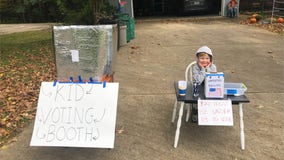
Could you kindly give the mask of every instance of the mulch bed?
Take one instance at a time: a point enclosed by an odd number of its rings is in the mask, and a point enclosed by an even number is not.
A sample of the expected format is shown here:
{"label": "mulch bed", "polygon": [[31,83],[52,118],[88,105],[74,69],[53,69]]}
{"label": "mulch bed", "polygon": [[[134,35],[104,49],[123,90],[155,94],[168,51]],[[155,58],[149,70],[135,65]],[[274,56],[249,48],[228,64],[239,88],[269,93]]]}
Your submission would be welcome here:
{"label": "mulch bed", "polygon": [[248,25],[257,27],[262,28],[269,31],[283,35],[284,33],[284,23],[277,23],[275,18],[274,20],[273,18],[272,24],[270,20],[271,19],[268,19],[260,20],[255,23],[251,23],[250,20],[250,15],[243,15],[239,17],[239,20],[240,18],[239,23],[243,25]]}

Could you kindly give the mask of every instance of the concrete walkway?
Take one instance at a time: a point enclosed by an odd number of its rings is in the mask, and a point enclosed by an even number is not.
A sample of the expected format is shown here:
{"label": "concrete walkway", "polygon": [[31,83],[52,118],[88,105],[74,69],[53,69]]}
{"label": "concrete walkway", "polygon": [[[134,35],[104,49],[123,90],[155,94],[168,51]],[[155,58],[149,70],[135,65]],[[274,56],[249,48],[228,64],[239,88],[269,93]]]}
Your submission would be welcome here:
{"label": "concrete walkway", "polygon": [[[220,19],[196,21],[170,20],[143,22],[137,23],[135,27],[136,38],[121,48],[116,57],[115,80],[120,83],[116,128],[123,131],[116,133],[115,149],[40,147],[29,147],[33,125],[26,128],[19,136],[16,141],[0,151],[0,159],[5,160],[94,160],[160,160],[209,159],[213,160],[228,159],[238,160],[243,159],[254,159],[258,160],[273,159],[283,159],[284,155],[284,107],[284,80],[284,37],[256,27],[244,25],[240,25],[234,20],[220,18]],[[225,73],[225,82],[244,82],[248,88],[247,95],[252,102],[244,105],[244,117],[246,150],[242,151],[240,147],[238,107],[234,107],[234,127],[210,127],[182,122],[179,144],[176,150],[173,146],[176,124],[171,123],[172,108],[175,99],[173,85],[174,80],[184,79],[184,72],[186,65],[195,60],[194,53],[201,45],[207,45],[213,50],[214,60],[218,70]]]}

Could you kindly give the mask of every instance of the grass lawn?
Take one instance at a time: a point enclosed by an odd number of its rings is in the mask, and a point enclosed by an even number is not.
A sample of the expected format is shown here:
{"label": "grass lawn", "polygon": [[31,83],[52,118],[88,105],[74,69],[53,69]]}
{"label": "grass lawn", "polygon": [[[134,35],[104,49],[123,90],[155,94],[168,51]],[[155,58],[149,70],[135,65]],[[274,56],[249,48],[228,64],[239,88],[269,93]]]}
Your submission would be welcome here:
{"label": "grass lawn", "polygon": [[43,81],[53,81],[55,78],[55,60],[53,48],[52,34],[51,30],[45,30],[41,31],[36,31],[17,33],[5,35],[0,35],[0,148],[5,144],[16,140],[15,136],[21,131],[24,126],[34,119],[37,103],[38,93],[39,95],[40,83]]}

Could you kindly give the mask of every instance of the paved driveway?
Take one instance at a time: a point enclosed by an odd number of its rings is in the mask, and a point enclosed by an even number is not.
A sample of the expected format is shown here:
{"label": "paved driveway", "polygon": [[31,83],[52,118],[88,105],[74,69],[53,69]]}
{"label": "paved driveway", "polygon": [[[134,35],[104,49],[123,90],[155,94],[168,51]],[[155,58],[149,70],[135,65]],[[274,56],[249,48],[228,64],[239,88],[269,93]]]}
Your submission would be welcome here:
{"label": "paved driveway", "polygon": [[[124,131],[116,133],[115,149],[38,147],[29,147],[33,125],[28,126],[19,136],[16,142],[10,144],[7,148],[0,151],[0,159],[7,160],[51,160],[96,160],[138,160],[142,159],[149,160],[163,160],[210,159],[215,160],[226,159],[254,159],[258,160],[275,159],[283,159],[284,155],[284,119],[284,99],[284,60],[283,56],[284,46],[284,37],[259,28],[245,25],[239,25],[235,20],[221,19],[195,21],[173,20],[139,22],[135,26],[136,38],[120,49],[116,57],[115,80],[120,83],[116,128]],[[194,53],[199,46],[208,45],[214,51],[214,62],[219,70],[225,73],[225,82],[244,82],[248,88],[247,95],[252,102],[244,105],[244,116],[246,148],[243,152],[240,148],[240,142],[238,108],[234,106],[234,127],[210,127],[182,122],[179,144],[176,150],[173,146],[176,124],[171,123],[172,108],[175,99],[173,87],[173,81],[183,79],[185,66],[195,60]]]}

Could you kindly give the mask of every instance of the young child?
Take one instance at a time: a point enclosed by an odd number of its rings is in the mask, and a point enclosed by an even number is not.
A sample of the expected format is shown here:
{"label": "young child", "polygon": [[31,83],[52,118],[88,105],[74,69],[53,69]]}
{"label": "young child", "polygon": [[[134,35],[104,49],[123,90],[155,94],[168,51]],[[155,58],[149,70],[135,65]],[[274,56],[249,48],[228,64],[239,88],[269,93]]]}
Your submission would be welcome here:
{"label": "young child", "polygon": [[[204,81],[206,74],[206,72],[217,72],[217,68],[216,67],[213,63],[213,55],[212,51],[209,47],[205,46],[203,46],[199,48],[196,53],[196,64],[193,68],[193,81],[195,82],[199,85],[204,85]],[[193,123],[197,123],[198,119],[198,114],[197,105],[193,105],[192,114],[192,121]]]}
{"label": "young child", "polygon": [[199,48],[196,53],[196,64],[193,68],[193,78],[194,82],[195,82],[200,85],[202,84],[205,78],[205,73],[208,72],[217,72],[217,68],[216,67],[213,63],[212,58],[213,60],[213,54],[210,48],[206,46],[203,46]]}

